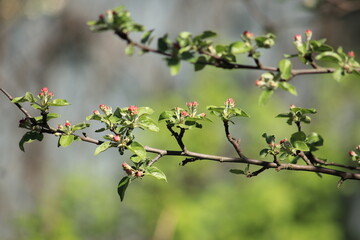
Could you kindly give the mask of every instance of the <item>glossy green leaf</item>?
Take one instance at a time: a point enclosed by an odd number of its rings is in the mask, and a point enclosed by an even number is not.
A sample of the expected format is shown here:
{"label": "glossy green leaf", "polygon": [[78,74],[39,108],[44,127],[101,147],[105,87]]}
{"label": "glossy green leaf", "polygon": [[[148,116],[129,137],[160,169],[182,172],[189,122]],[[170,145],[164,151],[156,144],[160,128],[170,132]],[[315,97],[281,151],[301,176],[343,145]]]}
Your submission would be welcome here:
{"label": "glossy green leaf", "polygon": [[293,95],[297,95],[297,92],[295,87],[289,83],[287,82],[280,82],[279,85],[280,87],[286,91],[287,91]]}
{"label": "glossy green leaf", "polygon": [[51,106],[66,106],[71,104],[66,100],[62,99],[54,99],[50,101],[49,101],[48,105]]}
{"label": "glossy green leaf", "polygon": [[117,191],[121,201],[125,200],[124,199],[125,193],[128,186],[131,181],[130,177],[128,176],[124,176],[126,177],[123,177],[120,181],[118,185]]}
{"label": "glossy green leaf", "polygon": [[58,143],[59,146],[66,147],[72,144],[75,139],[75,136],[73,135],[61,135]]}
{"label": "glossy green leaf", "polygon": [[333,62],[338,63],[342,61],[341,57],[337,53],[330,51],[325,51],[327,52],[323,52],[316,56],[316,60],[320,60]]}
{"label": "glossy green leaf", "polygon": [[248,44],[245,42],[242,41],[238,41],[233,43],[230,45],[230,50],[232,54],[240,54],[248,52],[252,49],[252,46]]}
{"label": "glossy green leaf", "polygon": [[78,124],[77,124],[73,126],[72,127],[72,131],[75,131],[80,130],[86,128],[90,126],[90,124],[86,123],[80,123]]}
{"label": "glossy green leaf", "polygon": [[292,64],[290,60],[288,59],[282,59],[279,63],[279,68],[281,75],[280,74],[281,79],[287,80],[288,79],[292,77]]}
{"label": "glossy green leaf", "polygon": [[139,143],[135,141],[133,142],[129,145],[127,146],[127,150],[128,149],[137,155],[142,159],[146,159],[146,151],[143,146]]}
{"label": "glossy green leaf", "polygon": [[105,142],[104,142],[98,146],[95,150],[94,154],[95,156],[106,150],[111,147],[111,142],[107,141]]}
{"label": "glossy green leaf", "polygon": [[140,116],[138,120],[138,124],[142,127],[151,131],[158,132],[159,130],[159,128],[155,121],[151,119],[151,118],[146,115],[141,115],[143,116]]}
{"label": "glossy green leaf", "polygon": [[199,56],[194,65],[194,69],[195,71],[199,71],[203,69],[204,67],[205,69],[206,64],[203,64],[207,62],[206,59],[207,58],[203,56]]}
{"label": "glossy green leaf", "polygon": [[146,167],[145,170],[145,175],[149,175],[154,177],[159,180],[163,180],[167,182],[167,180],[166,176],[161,170],[156,167],[150,166],[152,167]]}
{"label": "glossy green leaf", "polygon": [[294,148],[301,151],[308,151],[310,150],[308,146],[305,142],[301,141],[297,141],[293,143]]}

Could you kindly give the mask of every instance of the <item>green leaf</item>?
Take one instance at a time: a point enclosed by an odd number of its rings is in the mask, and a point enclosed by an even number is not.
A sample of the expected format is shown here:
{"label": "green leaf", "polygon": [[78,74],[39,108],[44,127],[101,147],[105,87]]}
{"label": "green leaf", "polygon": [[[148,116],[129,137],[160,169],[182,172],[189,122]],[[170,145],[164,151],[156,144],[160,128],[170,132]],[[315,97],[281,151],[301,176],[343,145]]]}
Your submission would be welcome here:
{"label": "green leaf", "polygon": [[279,85],[280,87],[286,91],[287,91],[293,95],[295,95],[296,97],[297,93],[296,88],[294,86],[287,82],[280,82]]}
{"label": "green leaf", "polygon": [[263,158],[267,156],[269,151],[269,149],[265,148],[266,149],[262,149],[259,154],[261,158]]}
{"label": "green leaf", "polygon": [[320,60],[332,62],[337,63],[341,62],[342,60],[339,54],[336,53],[331,51],[325,51],[327,52],[323,52],[316,56],[316,60]]}
{"label": "green leaf", "polygon": [[138,110],[138,114],[139,116],[143,114],[153,114],[154,110],[152,108],[148,107],[139,107]]}
{"label": "green leaf", "polygon": [[252,46],[247,43],[246,43],[242,41],[238,41],[233,43],[230,45],[230,50],[232,54],[240,54],[248,52],[252,49]]}
{"label": "green leaf", "polygon": [[151,131],[158,132],[159,130],[159,128],[155,121],[146,115],[141,115],[138,120],[138,124],[142,127]]}
{"label": "green leaf", "polygon": [[50,106],[66,106],[71,104],[66,100],[62,99],[61,99],[54,99],[48,102],[49,107]]}
{"label": "green leaf", "polygon": [[149,175],[154,177],[159,180],[163,180],[167,182],[167,180],[166,176],[161,170],[156,167],[150,166],[152,167],[146,167],[145,170],[145,175]]}
{"label": "green leaf", "polygon": [[241,109],[239,108],[233,108],[229,111],[235,116],[246,117],[250,117],[248,114]]}
{"label": "green leaf", "polygon": [[310,150],[308,146],[305,142],[306,138],[306,134],[304,132],[300,131],[293,134],[292,135],[290,139],[291,144],[297,149],[303,151],[308,151]]}
{"label": "green leaf", "polygon": [[268,90],[264,90],[261,94],[259,98],[259,105],[265,105],[269,100],[272,95],[273,95],[274,91],[275,90],[266,89]]}
{"label": "green leaf", "polygon": [[132,44],[128,44],[126,48],[125,49],[125,54],[128,56],[132,56],[134,53],[135,48],[134,47]]}
{"label": "green leaf", "polygon": [[158,120],[159,121],[169,120],[170,118],[174,118],[173,117],[174,112],[172,111],[165,111],[161,113]]}
{"label": "green leaf", "polygon": [[151,35],[154,30],[153,28],[152,30],[146,31],[144,32],[141,38],[141,42],[142,44],[146,44],[149,40]]}
{"label": "green leaf", "polygon": [[146,159],[146,152],[143,146],[139,143],[135,141],[133,142],[129,145],[127,146],[127,150],[128,149],[137,155],[142,159]]}
{"label": "green leaf", "polygon": [[229,172],[235,174],[240,174],[244,175],[246,173],[242,170],[238,169],[230,169]]}
{"label": "green leaf", "polygon": [[293,143],[294,148],[295,148],[301,151],[308,151],[310,150],[308,146],[305,142],[301,141],[297,141]]}
{"label": "green leaf", "polygon": [[118,190],[117,188],[118,194],[119,196],[121,201],[123,201],[125,194],[126,190],[128,186],[131,181],[131,180],[129,176],[124,176],[126,177],[123,177],[120,181],[118,185]]}
{"label": "green leaf", "polygon": [[137,155],[132,155],[130,158],[131,161],[135,163],[138,163],[143,161],[144,160]]}
{"label": "green leaf", "polygon": [[180,70],[181,66],[181,62],[180,59],[176,58],[168,58],[167,60],[167,64],[170,69],[170,74],[173,76],[177,75]]}
{"label": "green leaf", "polygon": [[75,139],[75,136],[73,135],[61,135],[58,143],[58,146],[66,147],[72,144],[72,143]]}
{"label": "green leaf", "polygon": [[164,52],[169,49],[170,40],[169,42],[168,37],[168,36],[166,33],[163,37],[158,39],[158,50],[162,52]]}
{"label": "green leaf", "polygon": [[292,77],[292,64],[290,60],[288,59],[282,59],[279,63],[279,68],[281,75],[280,74],[281,79],[287,80]]}
{"label": "green leaf", "polygon": [[345,75],[342,68],[337,68],[333,73],[332,75],[335,80],[339,82],[341,81],[341,80],[344,76]]}
{"label": "green leaf", "polygon": [[278,118],[288,118],[292,116],[292,114],[290,113],[283,113],[279,114],[275,117]]}
{"label": "green leaf", "polygon": [[26,143],[30,143],[35,140],[42,141],[43,137],[43,135],[42,133],[29,131],[30,132],[25,133],[19,143],[19,148],[23,151],[25,152],[24,145]]}
{"label": "green leaf", "polygon": [[105,142],[104,142],[96,148],[94,154],[95,156],[102,152],[106,150],[110,147],[111,147],[111,142],[107,141]]}
{"label": "green leaf", "polygon": [[199,71],[203,69],[204,67],[205,69],[206,64],[203,64],[207,62],[206,57],[202,56],[199,56],[194,65],[194,69],[195,71]]}
{"label": "green leaf", "polygon": [[81,130],[82,129],[86,128],[90,126],[90,124],[86,123],[80,123],[75,125],[70,129],[73,131]]}

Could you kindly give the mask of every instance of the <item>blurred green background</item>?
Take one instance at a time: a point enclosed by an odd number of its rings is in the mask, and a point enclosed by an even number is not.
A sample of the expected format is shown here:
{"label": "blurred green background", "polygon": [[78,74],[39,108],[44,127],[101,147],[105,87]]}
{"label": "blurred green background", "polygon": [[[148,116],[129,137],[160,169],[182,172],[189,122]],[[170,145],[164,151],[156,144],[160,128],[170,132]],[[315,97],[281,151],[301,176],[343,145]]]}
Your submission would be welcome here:
{"label": "blurred green background", "polygon": [[[209,29],[219,33],[218,43],[226,43],[237,40],[243,31],[248,30],[258,35],[273,30],[278,37],[276,48],[263,54],[263,63],[275,66],[284,53],[293,53],[292,38],[296,33],[302,33],[309,28],[313,30],[315,38],[327,38],[330,45],[342,45],[345,51],[353,50],[359,55],[360,20],[359,1],[339,1],[342,5],[330,4],[331,1],[249,0],[148,1],[132,0],[125,1],[105,0],[0,0],[0,86],[6,89],[14,96],[23,95],[27,90],[36,93],[45,86],[55,93],[55,97],[66,99],[73,104],[69,107],[55,109],[63,118],[53,122],[55,126],[68,120],[74,123],[81,122],[100,104],[124,107],[130,105],[149,106],[156,110],[154,118],[163,111],[196,100],[203,111],[208,104],[221,105],[229,97],[234,98],[238,106],[251,115],[251,119],[240,119],[231,127],[232,135],[242,138],[242,148],[246,155],[255,158],[264,146],[262,133],[275,134],[279,140],[290,135],[295,130],[282,119],[273,118],[280,112],[286,112],[290,104],[319,109],[311,124],[304,127],[305,132],[317,131],[325,138],[325,144],[318,156],[340,163],[349,164],[348,151],[360,143],[360,80],[348,78],[338,84],[329,76],[301,76],[292,81],[299,91],[297,97],[278,91],[267,105],[262,107],[257,104],[260,91],[253,84],[261,72],[245,71],[225,71],[208,67],[203,71],[194,73],[190,64],[184,64],[179,76],[171,77],[161,57],[153,55],[127,57],[124,53],[125,44],[109,32],[94,34],[88,30],[86,23],[108,9],[124,4],[134,19],[149,29],[156,28],[155,35],[160,36],[167,32],[173,37],[180,31],[188,31],[196,34]],[[94,145],[77,142],[67,148],[57,148],[57,139],[47,135],[43,142],[27,144],[25,154],[18,149],[18,142],[24,132],[16,126],[22,114],[2,95],[0,101],[1,122],[0,127],[0,239],[52,239],[124,239],[128,240],[149,239],[159,240],[180,239],[360,239],[360,195],[358,182],[347,180],[340,189],[336,188],[337,178],[329,176],[321,178],[312,173],[278,172],[270,170],[251,179],[229,173],[229,169],[246,166],[200,161],[180,167],[181,158],[170,157],[161,159],[157,166],[167,174],[168,183],[145,178],[130,185],[124,202],[120,203],[116,190],[118,181],[123,175],[121,164],[129,156],[119,156],[114,149],[93,157]],[[205,123],[203,129],[191,131],[184,140],[189,150],[212,154],[235,156],[235,152],[225,140],[221,122],[212,116],[213,123]],[[137,132],[140,143],[164,149],[177,149],[176,144],[162,124],[160,134]]]}

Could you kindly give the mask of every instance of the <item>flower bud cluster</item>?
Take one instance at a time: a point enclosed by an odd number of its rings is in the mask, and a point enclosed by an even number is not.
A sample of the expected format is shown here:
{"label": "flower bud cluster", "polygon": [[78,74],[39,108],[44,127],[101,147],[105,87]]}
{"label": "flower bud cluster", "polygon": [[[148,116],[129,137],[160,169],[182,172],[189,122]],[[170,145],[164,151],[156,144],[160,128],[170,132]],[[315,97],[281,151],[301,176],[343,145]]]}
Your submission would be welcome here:
{"label": "flower bud cluster", "polygon": [[279,82],[274,80],[274,75],[271,73],[265,73],[261,75],[260,79],[259,79],[255,81],[255,85],[259,87],[260,88],[264,88],[270,90],[276,89],[278,87],[279,83]]}
{"label": "flower bud cluster", "polygon": [[144,172],[140,170],[136,170],[134,169],[128,164],[124,162],[125,163],[122,163],[123,170],[125,171],[128,176],[142,177],[146,174]]}
{"label": "flower bud cluster", "polygon": [[133,105],[132,105],[128,107],[128,112],[129,110],[130,115],[137,115],[138,113],[138,107]]}
{"label": "flower bud cluster", "polygon": [[[103,105],[105,104],[100,104],[99,107],[102,112],[106,115],[108,115],[112,114],[112,108],[109,106]],[[92,112],[96,115],[100,114],[99,111],[95,110]]]}
{"label": "flower bud cluster", "polygon": [[233,98],[228,98],[224,103],[225,107],[231,108],[235,107],[235,102]]}
{"label": "flower bud cluster", "polygon": [[39,95],[38,93],[38,98],[40,99],[41,103],[41,105],[46,105],[49,101],[54,95],[54,93],[50,91],[49,91],[47,87],[43,87],[40,91]]}

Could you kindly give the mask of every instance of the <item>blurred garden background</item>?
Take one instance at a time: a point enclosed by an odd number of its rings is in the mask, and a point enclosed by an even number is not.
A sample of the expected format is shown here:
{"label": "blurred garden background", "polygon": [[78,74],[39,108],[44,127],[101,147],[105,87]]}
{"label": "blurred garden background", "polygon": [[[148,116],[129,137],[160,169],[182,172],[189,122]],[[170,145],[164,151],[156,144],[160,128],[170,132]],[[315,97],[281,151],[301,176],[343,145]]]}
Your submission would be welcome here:
{"label": "blurred garden background", "polygon": [[[283,119],[275,119],[277,114],[288,110],[290,104],[319,109],[311,125],[303,126],[306,132],[316,131],[324,137],[326,143],[320,152],[320,157],[340,163],[349,163],[348,151],[360,143],[360,80],[355,78],[347,78],[339,84],[328,75],[297,76],[292,83],[298,88],[298,97],[278,90],[266,106],[258,106],[258,98],[261,92],[254,84],[261,72],[244,70],[227,71],[206,67],[202,72],[195,72],[190,64],[183,64],[179,75],[172,77],[161,56],[150,54],[129,57],[124,54],[125,43],[110,32],[92,34],[85,23],[109,9],[123,5],[131,12],[134,20],[149,29],[154,29],[156,37],[168,33],[172,40],[181,30],[198,34],[205,30],[212,30],[218,33],[217,43],[228,43],[238,40],[241,33],[247,30],[259,35],[272,31],[278,36],[275,49],[263,52],[263,63],[275,66],[285,53],[295,53],[292,41],[295,34],[303,34],[306,29],[312,29],[315,39],[326,38],[331,46],[343,46],[345,51],[353,50],[360,57],[360,1],[306,0],[302,1],[282,0],[196,0],[151,1],[129,0],[0,0],[0,85],[14,96],[21,96],[27,91],[37,94],[42,87],[47,87],[59,98],[67,99],[72,106],[54,109],[63,117],[52,121],[55,126],[68,120],[73,123],[80,123],[101,104],[123,107],[131,105],[152,107],[155,111],[154,119],[163,111],[176,106],[183,106],[190,101],[198,101],[200,110],[205,111],[207,104],[220,105],[229,97],[233,97],[238,106],[251,115],[250,119],[241,119],[231,128],[233,135],[242,139],[242,149],[248,157],[259,158],[258,152],[265,146],[262,133],[275,134],[279,139],[289,137],[295,127],[288,126]],[[0,106],[0,240],[36,240],[119,239],[134,240],[151,239],[155,240],[186,239],[327,239],[360,239],[360,182],[346,181],[340,189],[335,188],[339,179],[329,176],[321,178],[311,173],[267,171],[252,179],[229,173],[229,169],[243,166],[200,161],[180,167],[181,158],[170,157],[162,159],[157,166],[167,174],[168,184],[148,177],[130,184],[125,200],[121,203],[116,190],[119,179],[124,175],[121,165],[129,156],[120,156],[115,149],[94,157],[95,145],[78,142],[66,148],[57,148],[57,138],[47,135],[42,143],[36,142],[25,145],[25,152],[20,151],[18,143],[25,131],[18,128],[18,120],[24,116],[1,94]],[[202,130],[191,131],[184,140],[189,150],[212,154],[235,156],[235,152],[226,141],[220,120],[212,117],[213,123],[206,123]],[[141,143],[159,148],[177,150],[177,146],[162,124],[160,133],[138,132],[137,137]]]}

